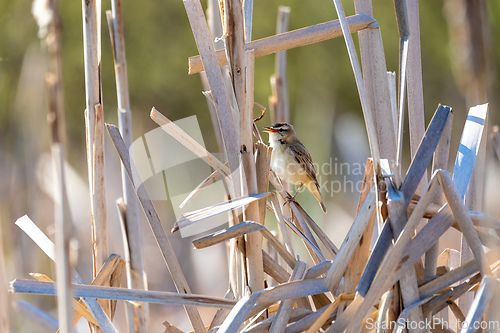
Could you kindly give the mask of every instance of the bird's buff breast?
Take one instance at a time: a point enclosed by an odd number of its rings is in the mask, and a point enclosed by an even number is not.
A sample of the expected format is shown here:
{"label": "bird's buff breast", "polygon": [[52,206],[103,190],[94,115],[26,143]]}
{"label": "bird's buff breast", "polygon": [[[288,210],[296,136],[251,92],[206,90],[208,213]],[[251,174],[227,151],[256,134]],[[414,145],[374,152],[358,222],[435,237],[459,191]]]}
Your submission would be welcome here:
{"label": "bird's buff breast", "polygon": [[271,159],[271,168],[276,174],[280,178],[288,182],[295,184],[305,183],[309,181],[309,176],[308,178],[305,171],[296,161],[292,155],[281,149],[274,148]]}

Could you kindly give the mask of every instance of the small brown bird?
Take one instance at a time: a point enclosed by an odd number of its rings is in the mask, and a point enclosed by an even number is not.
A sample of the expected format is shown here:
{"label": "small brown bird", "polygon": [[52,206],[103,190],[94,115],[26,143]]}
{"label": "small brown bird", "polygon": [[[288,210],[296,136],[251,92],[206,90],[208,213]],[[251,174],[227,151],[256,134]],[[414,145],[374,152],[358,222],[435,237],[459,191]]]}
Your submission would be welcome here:
{"label": "small brown bird", "polygon": [[292,198],[294,198],[304,184],[318,201],[324,213],[326,213],[326,208],[323,201],[316,176],[316,171],[313,164],[312,159],[309,153],[302,143],[297,137],[294,129],[292,125],[284,122],[279,122],[270,127],[265,127],[264,131],[269,134],[269,141],[270,145],[273,149],[271,157],[271,169],[275,172],[277,176],[286,181],[295,184],[300,184],[300,187]]}

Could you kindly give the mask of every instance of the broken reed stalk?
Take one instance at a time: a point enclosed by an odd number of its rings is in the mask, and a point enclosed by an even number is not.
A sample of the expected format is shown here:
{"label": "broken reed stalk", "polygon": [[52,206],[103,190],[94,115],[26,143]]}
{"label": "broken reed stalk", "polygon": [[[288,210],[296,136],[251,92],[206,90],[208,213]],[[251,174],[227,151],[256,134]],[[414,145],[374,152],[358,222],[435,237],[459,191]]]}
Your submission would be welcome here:
{"label": "broken reed stalk", "polygon": [[349,28],[349,26],[340,0],[333,0],[344,38],[347,48],[352,68],[354,73],[356,85],[358,90],[365,122],[371,153],[374,160],[374,166],[377,167],[381,157],[375,124],[376,124],[368,98],[363,80],[362,73],[357,54]]}
{"label": "broken reed stalk", "polygon": [[[207,0],[207,8],[206,12],[209,29],[213,37],[216,50],[223,49],[224,45],[221,38],[215,40],[216,36],[223,36],[223,33],[221,14],[218,0]],[[220,153],[224,152],[223,140],[221,130],[218,125],[217,115],[213,101],[213,98],[210,98],[206,95],[210,93],[210,89],[205,71],[201,71],[200,76],[204,90],[203,94],[207,97],[207,102],[218,146]],[[220,69],[225,73],[226,68]]]}
{"label": "broken reed stalk", "polygon": [[399,79],[398,92],[398,113],[397,152],[396,163],[399,173],[402,172],[401,167],[403,136],[405,120],[406,85],[407,75],[406,77],[407,68],[408,52],[410,33],[409,27],[406,1],[400,0],[395,0],[394,2],[396,14],[399,36],[400,45],[399,48],[399,68],[398,75]]}
{"label": "broken reed stalk", "polygon": [[[419,7],[418,0],[410,0],[406,2],[408,19],[407,23],[411,38],[409,40],[407,66],[406,72],[407,74],[407,96],[409,129],[410,149],[412,158],[416,154],[419,144],[425,132],[424,106],[423,93],[422,73],[421,54],[420,39],[419,16]],[[426,185],[423,182],[419,189]]]}
{"label": "broken reed stalk", "polygon": [[396,76],[395,72],[392,72],[388,71],[387,74],[388,79],[389,83],[389,91],[392,114],[394,129],[394,133],[398,133],[398,119],[397,121],[398,116],[397,107],[397,95],[396,80]]}
{"label": "broken reed stalk", "polygon": [[[269,333],[273,333],[284,332],[288,323],[294,303],[294,299],[287,299],[280,302],[280,305],[269,330]],[[304,262],[298,260],[289,281],[293,281],[302,280],[304,277],[306,272],[307,266]]]}
{"label": "broken reed stalk", "polygon": [[[224,39],[226,56],[228,59],[231,80],[237,105],[232,104],[234,112],[244,112],[246,101],[246,73],[245,38],[242,2],[238,0],[224,0],[223,5]],[[236,122],[233,126],[237,126]]]}
{"label": "broken reed stalk", "polygon": [[[228,95],[226,90],[221,72],[217,63],[215,52],[214,44],[211,37],[200,2],[197,0],[184,0],[183,3],[193,32],[194,38],[202,59],[213,99],[215,108],[218,116],[219,128],[221,128],[225,152],[229,163],[230,170],[237,170],[238,166],[238,158],[239,148],[238,139],[235,128],[236,124]],[[229,188],[229,193],[232,198],[241,196],[241,179],[238,172],[234,172],[231,176],[232,184]]]}
{"label": "broken reed stalk", "polygon": [[[61,327],[59,331],[65,333],[70,331],[70,324],[72,317],[71,268],[69,259],[70,253],[69,245],[71,234],[71,221],[66,193],[66,179],[64,169],[65,161],[64,157],[66,137],[65,126],[64,96],[62,84],[61,23],[56,0],[46,2],[45,7],[38,5],[33,7],[33,13],[39,25],[39,36],[46,47],[49,54],[48,69],[44,80],[47,86],[48,114],[47,118],[51,135],[54,189],[54,203],[56,250],[56,274],[58,286],[58,316]],[[44,17],[50,17],[49,22],[44,21]]]}
{"label": "broken reed stalk", "polygon": [[[76,284],[72,286],[75,297],[87,297],[114,300],[121,300],[135,302],[142,302],[190,306],[201,306],[228,309],[230,309],[235,305],[235,301],[221,298],[199,295],[195,295],[180,293],[163,292],[142,290],[136,290],[124,288],[118,288],[97,286],[81,285]],[[10,284],[13,291],[17,293],[30,293],[48,295],[56,295],[55,283],[27,280],[15,280]]]}
{"label": "broken reed stalk", "polygon": [[[257,185],[252,133],[253,121],[253,99],[254,73],[255,59],[254,52],[245,53],[245,25],[242,4],[241,0],[227,0],[223,3],[223,24],[225,50],[228,61],[231,80],[231,89],[234,93],[232,108],[233,112],[240,114],[240,124],[234,122],[233,127],[240,126],[239,148],[243,169],[243,176],[241,180],[246,186],[242,193],[257,194]],[[247,259],[241,261],[245,272],[247,281],[243,281],[242,286],[247,285],[251,292],[256,292],[264,288],[263,262],[262,255],[262,236],[258,233],[253,233],[245,236],[244,244],[245,248],[244,255]],[[243,212],[243,218],[247,220],[259,221],[259,207],[257,202],[249,205]],[[239,216],[239,210],[236,211]]]}
{"label": "broken reed stalk", "polygon": [[[129,152],[118,130],[115,126],[107,124],[108,132],[119,155],[123,165],[131,182],[134,187],[135,192],[152,230],[163,257],[171,275],[174,283],[179,293],[190,294],[190,289],[170,243],[152,203],[146,190],[143,186],[136,187],[133,181],[135,179],[140,179],[133,163],[130,158]],[[188,306],[184,307],[195,332],[205,332],[205,327],[198,311],[196,307]]]}
{"label": "broken reed stalk", "polygon": [[[55,245],[31,220],[27,215],[25,215],[18,219],[15,224],[26,233],[49,258],[55,262]],[[113,325],[109,318],[95,298],[82,298],[82,300],[98,323],[101,330],[106,333],[111,332],[118,332]],[[81,284],[85,284],[76,270],[72,269],[73,276],[76,283]]]}
{"label": "broken reed stalk", "polygon": [[[246,91],[246,101],[241,110],[240,123],[240,138],[241,148],[240,150],[244,173],[246,177],[247,192],[251,194],[258,194],[256,166],[252,133],[253,125],[254,89],[254,82],[255,60],[254,50],[245,51]],[[261,235],[257,233],[247,235],[245,240],[248,275],[248,284],[253,293],[264,288],[264,281],[262,251],[263,240]],[[256,221],[264,225],[265,221],[261,219],[259,208],[259,202],[253,202],[244,211],[244,219]]]}
{"label": "broken reed stalk", "polygon": [[[86,105],[86,116],[87,155],[90,197],[91,202],[92,230],[93,271],[94,277],[105,261],[108,255],[106,213],[104,156],[103,117],[101,93],[101,63],[100,40],[100,11],[101,7],[100,0],[92,0],[88,1],[82,1],[84,54]],[[109,307],[104,305],[105,312],[109,314]],[[99,331],[94,326],[93,331]]]}
{"label": "broken reed stalk", "polygon": [[150,114],[151,119],[157,123],[164,131],[170,135],[205,162],[220,173],[226,176],[230,176],[230,169],[222,162],[212,155],[209,151],[190,136],[177,125],[166,117],[153,107]]}
{"label": "broken reed stalk", "polygon": [[[111,0],[112,10],[106,12],[110,34],[114,58],[115,76],[117,92],[118,116],[118,123],[121,134],[127,147],[130,147],[133,141],[132,130],[132,115],[129,96],[127,68],[125,49],[125,40],[124,35],[121,0]],[[126,172],[122,165],[121,170],[121,174],[123,198],[123,234],[126,238],[124,252],[128,253],[127,270],[127,284],[130,289],[147,289],[144,268],[141,237],[141,230],[139,222],[138,207],[137,199],[132,186]],[[146,313],[148,313],[147,304],[143,304],[137,307],[129,303],[126,306],[129,329],[132,332],[146,332],[147,320]],[[135,320],[135,311],[140,320]]]}
{"label": "broken reed stalk", "polygon": [[[370,256],[370,244],[372,239],[376,216],[373,215],[366,228],[363,234],[348,266],[345,273],[343,287],[342,289],[344,294],[354,293],[357,285],[362,275]],[[372,159],[367,159],[365,170],[363,178],[363,183],[358,204],[356,215],[359,215],[361,209],[375,184],[374,171]],[[348,303],[343,303],[339,305],[337,313],[338,315],[342,313]]]}
{"label": "broken reed stalk", "polygon": [[[374,118],[375,134],[377,137],[378,148],[380,152],[380,158],[385,158],[390,161],[396,159],[396,135],[394,131],[394,125],[391,111],[389,83],[387,79],[387,69],[380,28],[378,24],[372,24],[370,29],[365,29],[358,32],[361,62],[363,70],[363,81],[366,88],[366,97],[369,108],[374,114]],[[369,16],[373,16],[371,0],[355,0],[356,13]]]}
{"label": "broken reed stalk", "polygon": [[[439,169],[447,170],[449,157],[449,152],[451,136],[452,125],[453,119],[453,113],[451,112],[447,121],[447,123],[441,138],[435,151],[433,159],[433,165],[432,167],[433,173]],[[439,241],[437,241],[430,249],[425,255],[425,268],[424,277],[430,277],[436,275],[437,262],[439,254]],[[435,198],[434,202],[439,205],[443,205],[442,195]]]}
{"label": "broken reed stalk", "polygon": [[333,263],[326,276],[326,283],[328,287],[332,292],[336,291],[351,259],[358,244],[363,235],[366,228],[376,211],[375,194],[374,188],[369,194],[366,199],[347,235]]}
{"label": "broken reed stalk", "polygon": [[[488,114],[486,114],[483,125],[483,132],[480,143],[478,148],[476,161],[469,185],[465,197],[465,204],[468,209],[482,210],[483,197],[484,187],[486,147],[486,142],[488,135]],[[472,254],[469,248],[470,245],[462,234],[461,245],[461,264],[464,264],[472,259]],[[458,300],[460,307],[463,311],[468,311],[473,300],[472,294],[470,293],[465,295]]]}
{"label": "broken reed stalk", "polygon": [[[256,57],[259,57],[286,50],[308,45],[342,36],[342,32],[340,24],[338,20],[331,21],[299,29],[273,36],[249,42],[245,46],[245,50],[254,49]],[[366,15],[354,15],[348,17],[347,20],[351,33],[368,28],[376,21],[373,18]],[[202,57],[198,56],[189,57],[189,74],[195,74],[205,70],[202,61]],[[216,57],[219,66],[228,65],[224,50],[220,50],[216,52]]]}

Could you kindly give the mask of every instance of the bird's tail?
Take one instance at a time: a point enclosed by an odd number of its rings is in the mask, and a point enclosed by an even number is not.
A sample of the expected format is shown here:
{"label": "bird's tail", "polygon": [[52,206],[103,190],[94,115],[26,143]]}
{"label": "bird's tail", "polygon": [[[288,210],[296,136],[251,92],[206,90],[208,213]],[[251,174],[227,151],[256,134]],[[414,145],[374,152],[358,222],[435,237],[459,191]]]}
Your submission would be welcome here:
{"label": "bird's tail", "polygon": [[306,184],[306,186],[318,201],[322,209],[325,214],[327,213],[327,210],[322,197],[321,193],[319,189],[319,184],[316,182],[311,181]]}

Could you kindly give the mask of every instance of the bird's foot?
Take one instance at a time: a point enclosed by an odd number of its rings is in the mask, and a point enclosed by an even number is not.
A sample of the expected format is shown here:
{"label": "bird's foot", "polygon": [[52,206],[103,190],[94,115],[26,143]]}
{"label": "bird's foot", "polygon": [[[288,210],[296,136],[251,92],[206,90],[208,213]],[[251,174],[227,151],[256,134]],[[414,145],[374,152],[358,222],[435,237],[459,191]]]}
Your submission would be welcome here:
{"label": "bird's foot", "polygon": [[284,207],[287,203],[288,204],[293,201],[294,202],[295,202],[295,198],[300,191],[303,185],[303,182],[299,187],[298,189],[292,197],[287,191],[287,198],[285,199],[285,203],[283,205]]}

